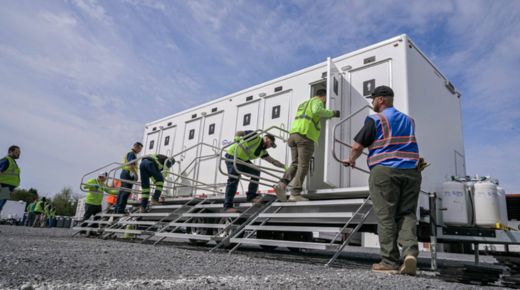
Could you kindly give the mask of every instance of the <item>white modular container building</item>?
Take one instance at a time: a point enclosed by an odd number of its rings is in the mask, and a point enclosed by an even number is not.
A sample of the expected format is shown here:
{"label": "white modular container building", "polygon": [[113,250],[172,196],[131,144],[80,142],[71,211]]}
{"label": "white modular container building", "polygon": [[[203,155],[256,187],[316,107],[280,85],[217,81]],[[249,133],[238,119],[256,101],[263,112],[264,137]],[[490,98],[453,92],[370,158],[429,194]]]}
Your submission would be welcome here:
{"label": "white modular container building", "polygon": [[[144,134],[144,154],[159,153],[170,156],[183,151],[175,168],[189,177],[216,186],[219,192],[224,192],[226,178],[217,168],[218,158],[203,158],[216,153],[211,148],[204,146],[194,146],[201,142],[219,147],[229,144],[237,130],[254,130],[276,126],[286,129],[290,128],[298,105],[312,96],[319,88],[327,88],[328,97],[327,108],[341,111],[341,118],[323,121],[320,141],[316,148],[305,189],[307,193],[332,193],[348,195],[368,190],[368,175],[363,172],[342,166],[333,157],[333,128],[335,124],[371,102],[366,98],[376,86],[385,85],[392,87],[395,93],[395,107],[415,119],[416,133],[421,155],[432,165],[423,172],[422,190],[429,192],[441,192],[443,183],[447,176],[466,176],[460,95],[449,81],[406,35],[401,35],[334,58],[328,58],[321,63],[240,91],[146,124]],[[366,108],[342,124],[338,137],[349,144],[363,124],[366,116],[375,112]],[[278,141],[278,148],[269,150],[270,155],[287,164],[291,162],[290,151],[284,142]],[[185,187],[168,194],[187,195],[202,192]],[[346,159],[350,149],[344,146],[336,149],[339,156]],[[241,195],[246,188],[248,180],[243,178],[239,189]],[[366,158],[361,157],[357,163],[361,167],[367,169]],[[420,206],[428,207],[427,196],[421,196]],[[260,186],[260,192],[269,192],[270,187]],[[276,135],[287,139],[287,135],[273,131]],[[187,150],[192,146],[196,147],[192,150]]]}

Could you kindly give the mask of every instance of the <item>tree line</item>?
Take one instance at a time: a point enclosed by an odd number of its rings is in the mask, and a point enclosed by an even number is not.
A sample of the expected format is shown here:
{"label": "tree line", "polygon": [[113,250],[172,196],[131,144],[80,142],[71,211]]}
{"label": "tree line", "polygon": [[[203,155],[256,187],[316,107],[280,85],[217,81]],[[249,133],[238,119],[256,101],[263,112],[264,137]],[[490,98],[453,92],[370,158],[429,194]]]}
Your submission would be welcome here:
{"label": "tree line", "polygon": [[[64,187],[60,192],[56,194],[52,197],[46,197],[47,199],[56,210],[56,215],[65,216],[71,216],[75,215],[75,213],[79,198],[79,196],[73,194],[71,187]],[[18,200],[24,201],[29,205],[33,201],[40,198],[37,190],[33,188],[28,189],[24,189],[20,188],[11,193],[11,200],[20,201]]]}

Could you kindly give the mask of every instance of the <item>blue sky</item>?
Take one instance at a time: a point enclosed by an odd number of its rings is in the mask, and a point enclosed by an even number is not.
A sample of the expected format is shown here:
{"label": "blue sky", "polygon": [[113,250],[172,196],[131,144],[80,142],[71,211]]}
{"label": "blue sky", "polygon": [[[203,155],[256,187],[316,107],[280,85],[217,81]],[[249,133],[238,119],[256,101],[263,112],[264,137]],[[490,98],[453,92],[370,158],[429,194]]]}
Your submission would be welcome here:
{"label": "blue sky", "polygon": [[3,1],[0,12],[0,150],[5,151],[10,144],[19,144],[22,148],[22,188],[34,187],[46,195],[53,195],[66,185],[77,189],[82,174],[110,161],[118,160],[134,141],[141,140],[145,123],[317,63],[403,33],[408,34],[461,91],[467,167],[469,174],[491,175],[499,179],[508,192],[520,193],[519,162],[520,128],[519,68],[520,64],[520,1],[314,1],[310,0],[278,1],[156,1],[134,0],[94,1],[18,1]]}

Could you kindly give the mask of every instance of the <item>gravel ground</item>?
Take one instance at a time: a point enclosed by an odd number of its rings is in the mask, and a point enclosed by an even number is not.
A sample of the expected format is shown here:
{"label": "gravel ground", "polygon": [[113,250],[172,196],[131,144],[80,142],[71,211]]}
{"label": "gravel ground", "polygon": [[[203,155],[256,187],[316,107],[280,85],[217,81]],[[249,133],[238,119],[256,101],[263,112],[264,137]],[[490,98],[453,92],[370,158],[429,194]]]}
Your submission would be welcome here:
{"label": "gravel ground", "polygon": [[338,268],[323,268],[324,257],[310,254],[296,255],[279,251],[275,252],[266,252],[250,249],[242,250],[231,255],[224,253],[207,253],[208,248],[188,246],[181,244],[154,246],[127,242],[80,237],[71,237],[73,231],[64,229],[39,229],[9,226],[0,226],[0,289],[100,289],[309,289],[474,289],[482,289],[482,287],[441,281],[430,272],[420,271],[417,277],[373,273],[369,271],[371,261],[347,261],[343,258]]}

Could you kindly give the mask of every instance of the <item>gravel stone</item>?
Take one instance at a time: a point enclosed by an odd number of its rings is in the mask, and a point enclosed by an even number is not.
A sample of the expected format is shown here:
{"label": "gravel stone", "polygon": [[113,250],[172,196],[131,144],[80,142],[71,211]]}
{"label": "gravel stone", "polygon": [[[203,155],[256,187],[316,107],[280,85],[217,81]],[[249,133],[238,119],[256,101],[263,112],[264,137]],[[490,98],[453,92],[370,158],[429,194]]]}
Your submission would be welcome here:
{"label": "gravel stone", "polygon": [[[256,248],[244,248],[230,255],[225,251],[209,253],[209,247],[193,246],[184,243],[164,244],[156,246],[131,242],[81,237],[72,237],[73,230],[59,228],[45,229],[8,226],[0,226],[0,244],[2,248],[0,252],[0,289],[173,289],[385,289],[482,289],[483,286],[444,282],[429,271],[419,271],[418,276],[390,275],[370,272],[370,267],[374,260],[358,259],[340,259],[338,267],[327,268],[323,266],[329,256],[309,253],[293,254],[287,251],[263,251]],[[487,290],[499,287],[486,287]]]}

